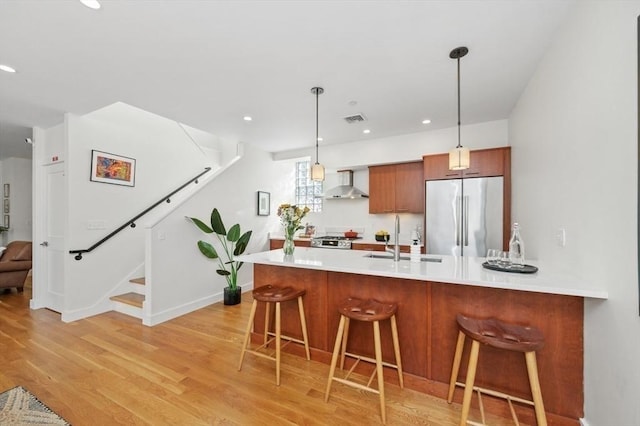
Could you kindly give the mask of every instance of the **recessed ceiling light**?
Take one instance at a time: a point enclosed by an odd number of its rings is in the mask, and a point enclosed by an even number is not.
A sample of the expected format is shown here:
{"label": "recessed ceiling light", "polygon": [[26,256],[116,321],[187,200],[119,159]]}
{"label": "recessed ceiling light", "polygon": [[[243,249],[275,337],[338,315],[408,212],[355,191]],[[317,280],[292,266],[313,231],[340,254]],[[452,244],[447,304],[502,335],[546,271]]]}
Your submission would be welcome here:
{"label": "recessed ceiling light", "polygon": [[92,9],[96,10],[100,9],[101,6],[98,0],[80,0],[81,3],[87,7]]}
{"label": "recessed ceiling light", "polygon": [[9,66],[5,65],[0,65],[0,70],[10,73],[15,73],[16,71],[15,69]]}
{"label": "recessed ceiling light", "polygon": [[349,101],[348,104],[350,106],[355,106],[359,103],[357,101],[353,100],[351,101]]}
{"label": "recessed ceiling light", "polygon": [[366,129],[364,130],[363,131],[364,134],[369,134],[370,132],[370,130],[368,129]]}
{"label": "recessed ceiling light", "polygon": [[252,121],[252,117],[248,116],[244,116],[243,119],[246,121]]}
{"label": "recessed ceiling light", "polygon": [[431,122],[431,120],[430,119],[426,119],[422,121],[422,124],[430,124]]}

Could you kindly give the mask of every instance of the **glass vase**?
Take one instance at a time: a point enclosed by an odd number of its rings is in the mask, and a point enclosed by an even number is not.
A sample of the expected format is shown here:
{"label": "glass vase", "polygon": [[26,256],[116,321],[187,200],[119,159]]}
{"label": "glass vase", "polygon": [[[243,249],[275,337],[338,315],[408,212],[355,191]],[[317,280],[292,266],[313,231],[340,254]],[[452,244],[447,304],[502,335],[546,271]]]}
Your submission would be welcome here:
{"label": "glass vase", "polygon": [[294,240],[293,239],[293,235],[291,235],[287,233],[285,233],[285,238],[284,242],[283,249],[285,255],[293,255],[295,248]]}

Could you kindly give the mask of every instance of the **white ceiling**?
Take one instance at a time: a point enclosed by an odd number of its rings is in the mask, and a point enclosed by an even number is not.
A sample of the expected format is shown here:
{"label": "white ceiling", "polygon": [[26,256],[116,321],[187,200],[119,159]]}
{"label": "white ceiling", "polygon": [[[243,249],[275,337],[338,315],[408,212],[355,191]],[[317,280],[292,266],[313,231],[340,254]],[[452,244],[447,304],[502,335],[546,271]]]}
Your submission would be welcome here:
{"label": "white ceiling", "polygon": [[[507,118],[573,1],[553,0],[451,1],[307,1],[103,0],[101,10],[93,11],[75,0],[0,0],[0,62],[18,69],[14,75],[0,71],[0,157],[29,156],[30,148],[23,142],[34,126],[48,127],[62,122],[65,111],[81,115],[119,100],[220,136],[256,145],[273,152],[314,146],[315,142],[315,99],[309,90],[318,84],[326,90],[319,100],[321,144],[333,144],[455,126],[457,122],[456,95],[456,61],[448,57],[453,47],[468,46],[470,53],[461,60],[462,123],[467,124]],[[348,125],[341,117],[363,112],[368,122]],[[429,126],[421,123],[425,117],[433,120]],[[243,121],[245,114],[254,117],[252,122]],[[368,135],[361,133],[366,127],[372,132]]]}

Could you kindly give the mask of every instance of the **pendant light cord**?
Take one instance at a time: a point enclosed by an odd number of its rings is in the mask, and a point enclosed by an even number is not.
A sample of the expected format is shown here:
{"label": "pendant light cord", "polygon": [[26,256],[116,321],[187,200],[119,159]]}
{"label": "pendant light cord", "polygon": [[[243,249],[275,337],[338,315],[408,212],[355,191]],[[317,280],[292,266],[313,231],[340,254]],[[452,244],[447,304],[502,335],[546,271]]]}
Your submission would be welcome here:
{"label": "pendant light cord", "polygon": [[460,57],[458,57],[457,60],[457,98],[458,106],[457,104],[458,120],[458,143],[456,148],[460,148],[461,146],[461,135],[460,102],[461,104],[460,95]]}
{"label": "pendant light cord", "polygon": [[318,105],[319,89],[316,89],[315,93],[316,97],[316,163],[314,164],[319,164],[318,157],[318,132],[319,126],[318,122],[319,120],[318,109]]}

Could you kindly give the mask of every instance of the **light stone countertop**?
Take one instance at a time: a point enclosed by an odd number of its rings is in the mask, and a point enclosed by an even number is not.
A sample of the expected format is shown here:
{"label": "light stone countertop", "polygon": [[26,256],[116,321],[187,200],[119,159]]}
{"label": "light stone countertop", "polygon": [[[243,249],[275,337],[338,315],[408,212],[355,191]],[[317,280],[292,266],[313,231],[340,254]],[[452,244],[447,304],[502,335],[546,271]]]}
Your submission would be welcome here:
{"label": "light stone countertop", "polygon": [[239,256],[235,259],[248,263],[308,269],[313,269],[356,274],[476,286],[582,297],[600,299],[608,299],[608,293],[603,285],[592,283],[581,277],[558,273],[534,261],[526,262],[539,268],[538,272],[531,274],[513,273],[494,271],[483,268],[482,263],[487,259],[478,257],[462,257],[431,255],[421,255],[430,258],[441,258],[442,262],[413,262],[406,260],[395,262],[391,259],[382,259],[365,257],[372,253],[379,255],[386,253],[357,250],[346,250],[319,248],[296,247],[293,256],[286,257],[281,249],[274,250]]}

